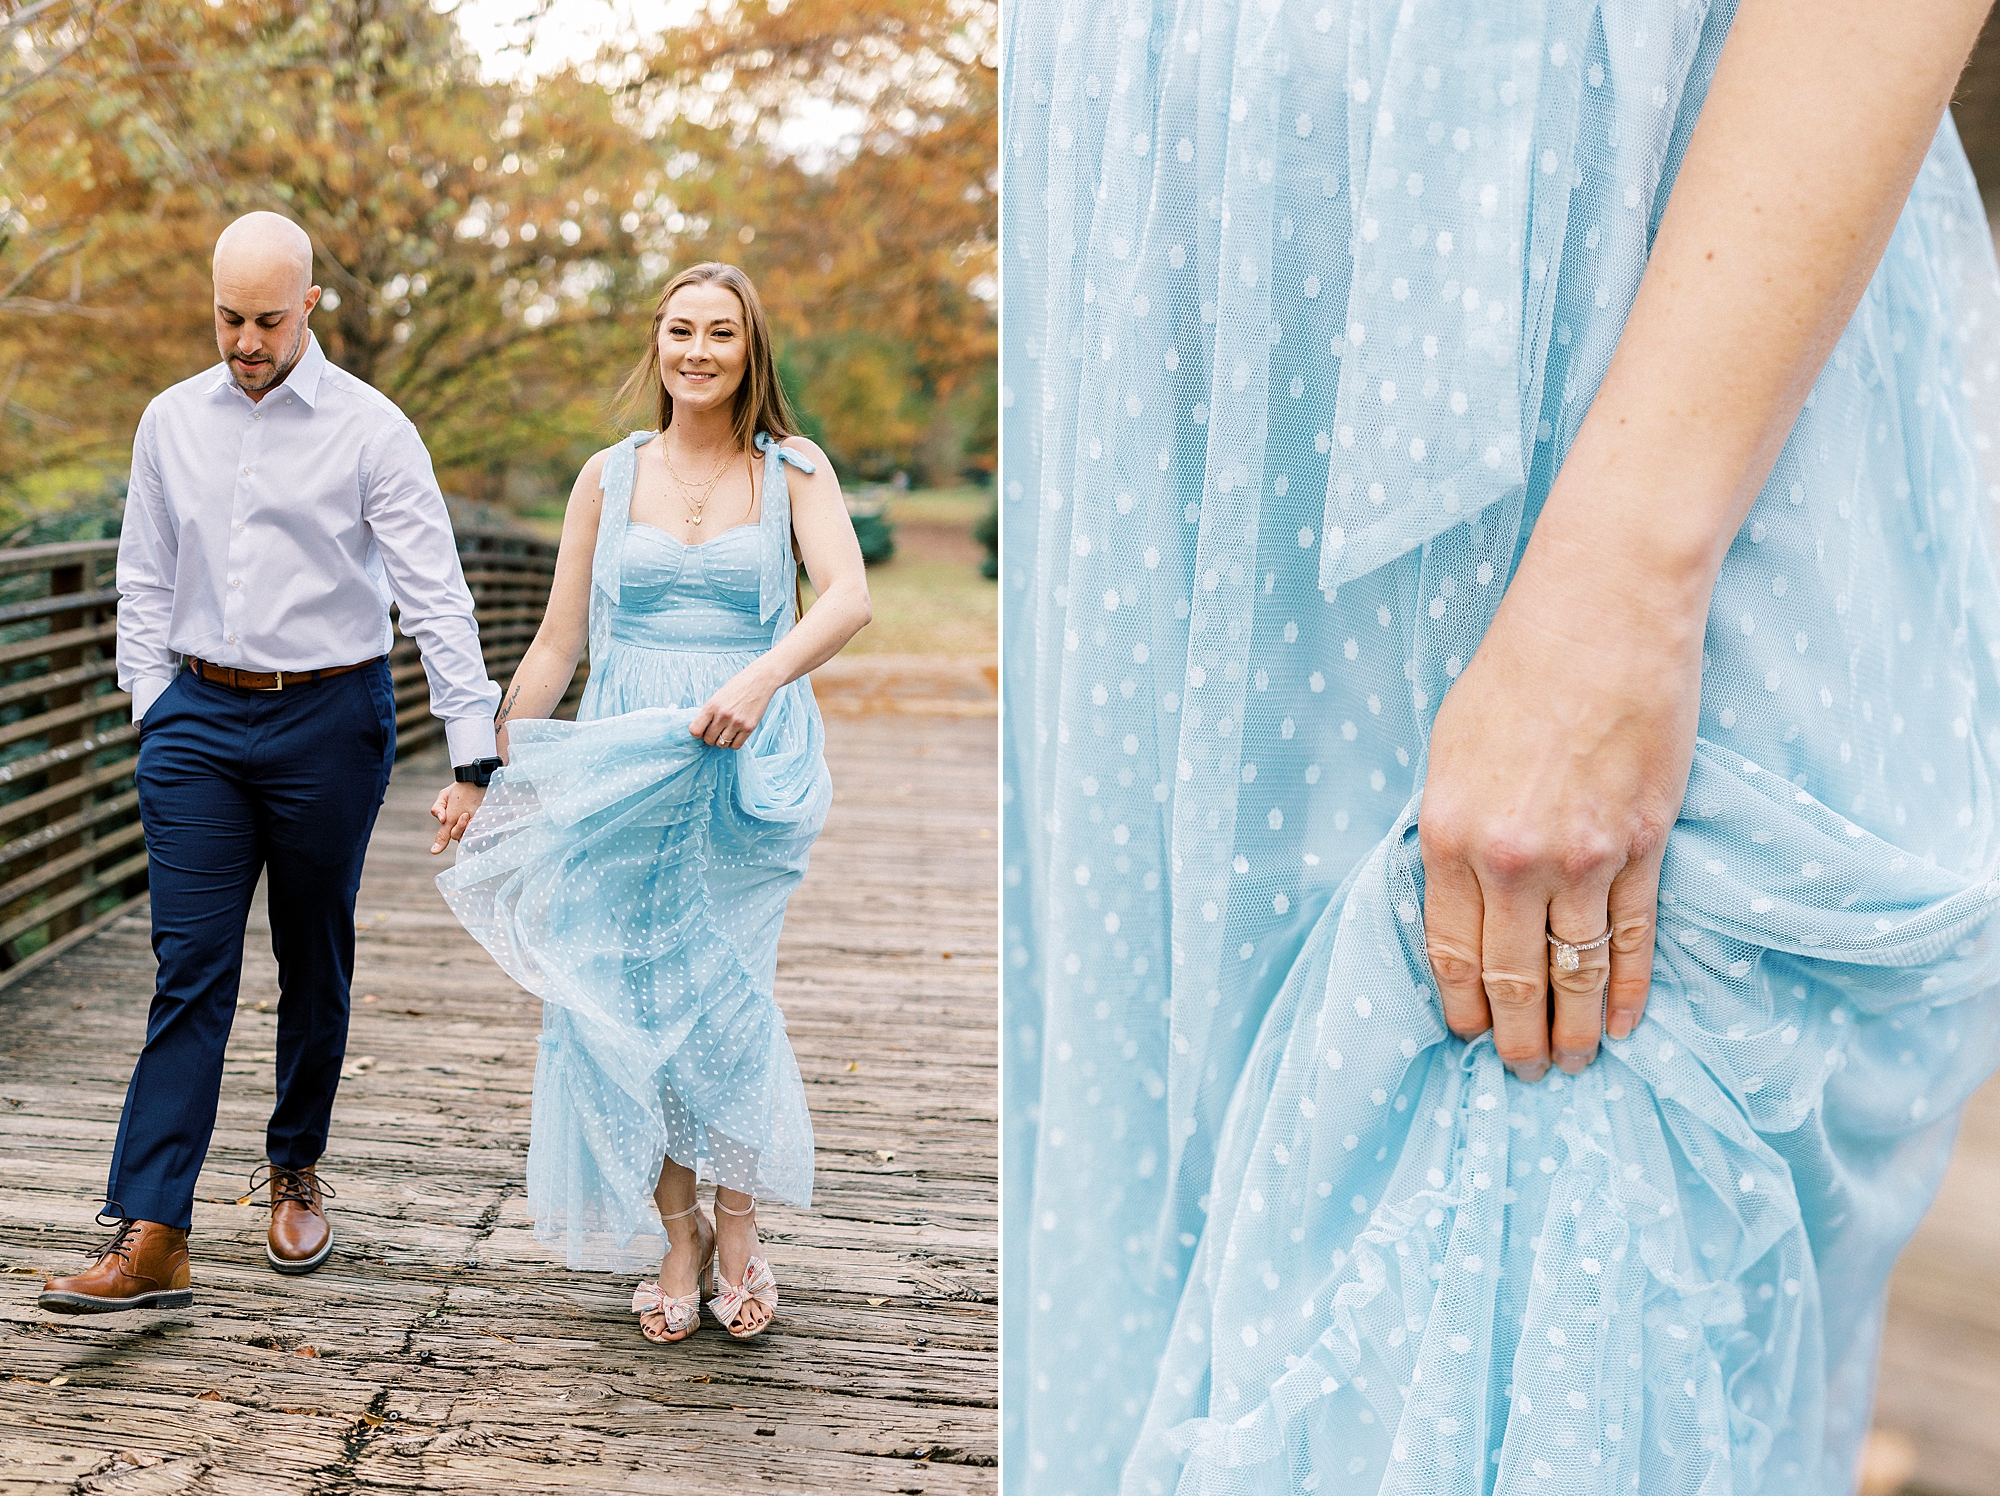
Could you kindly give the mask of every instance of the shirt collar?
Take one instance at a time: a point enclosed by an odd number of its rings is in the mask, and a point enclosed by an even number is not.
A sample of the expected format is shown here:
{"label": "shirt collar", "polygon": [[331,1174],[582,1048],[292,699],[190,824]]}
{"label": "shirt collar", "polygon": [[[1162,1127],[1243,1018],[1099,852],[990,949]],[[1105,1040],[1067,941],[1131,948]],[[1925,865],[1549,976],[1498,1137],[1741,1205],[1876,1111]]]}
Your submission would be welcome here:
{"label": "shirt collar", "polygon": [[[273,390],[282,389],[297,396],[310,408],[314,408],[322,377],[329,363],[315,336],[309,329],[304,351],[283,382]],[[218,367],[205,392],[212,395],[237,386],[226,362]]]}

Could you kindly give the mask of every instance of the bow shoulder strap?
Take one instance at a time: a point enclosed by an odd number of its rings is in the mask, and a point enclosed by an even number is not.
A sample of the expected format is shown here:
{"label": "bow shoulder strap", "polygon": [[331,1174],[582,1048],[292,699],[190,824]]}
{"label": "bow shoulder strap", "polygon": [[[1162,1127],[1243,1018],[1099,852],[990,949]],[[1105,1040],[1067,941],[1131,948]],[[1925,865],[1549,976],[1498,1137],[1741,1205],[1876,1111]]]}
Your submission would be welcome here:
{"label": "bow shoulder strap", "polygon": [[755,438],[755,447],[766,456],[760,527],[763,539],[760,584],[760,622],[769,622],[795,601],[789,490],[785,467],[787,463],[808,475],[817,471],[815,465],[802,454],[789,449],[769,433],[760,431]]}
{"label": "bow shoulder strap", "polygon": [[623,545],[635,483],[637,449],[653,438],[656,433],[636,430],[610,451],[601,478],[603,498],[593,555],[592,572],[594,589],[603,592],[609,604],[616,605],[619,601]]}

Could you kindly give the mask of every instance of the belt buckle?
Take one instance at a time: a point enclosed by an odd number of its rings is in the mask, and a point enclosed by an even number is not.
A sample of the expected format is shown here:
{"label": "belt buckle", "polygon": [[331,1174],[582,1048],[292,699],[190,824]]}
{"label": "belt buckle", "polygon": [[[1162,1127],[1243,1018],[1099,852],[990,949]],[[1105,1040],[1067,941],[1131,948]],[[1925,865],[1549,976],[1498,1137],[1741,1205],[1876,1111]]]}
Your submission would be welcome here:
{"label": "belt buckle", "polygon": [[273,687],[259,688],[254,688],[262,692],[270,692],[281,691],[284,687],[284,673],[281,669],[274,672],[276,683]]}

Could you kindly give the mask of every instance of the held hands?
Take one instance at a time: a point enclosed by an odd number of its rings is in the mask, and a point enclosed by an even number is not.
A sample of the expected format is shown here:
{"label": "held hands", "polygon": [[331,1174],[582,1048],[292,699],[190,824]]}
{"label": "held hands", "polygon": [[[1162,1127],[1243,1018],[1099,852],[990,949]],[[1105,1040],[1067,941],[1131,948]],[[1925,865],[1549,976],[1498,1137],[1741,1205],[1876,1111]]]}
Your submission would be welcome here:
{"label": "held hands", "polygon": [[719,688],[696,714],[690,725],[690,733],[710,746],[734,749],[743,747],[761,720],[778,683],[768,681],[758,665],[752,665],[737,674]]}
{"label": "held hands", "polygon": [[483,800],[486,789],[466,782],[453,782],[441,789],[430,811],[440,828],[429,851],[434,855],[441,854],[450,843],[460,839]]}
{"label": "held hands", "polygon": [[[1597,1056],[1601,1020],[1613,1038],[1625,1038],[1643,1014],[1652,967],[1661,863],[1689,776],[1698,717],[1704,610],[1656,577],[1623,574],[1603,556],[1555,539],[1528,552],[1487,636],[1441,706],[1433,731],[1419,827],[1424,868],[1426,945],[1450,1029],[1467,1040],[1492,1027],[1496,1051],[1523,1081],[1537,1082],[1552,1062],[1571,1075]],[[1610,930],[1612,938],[1562,970],[1548,936],[1582,947]]]}

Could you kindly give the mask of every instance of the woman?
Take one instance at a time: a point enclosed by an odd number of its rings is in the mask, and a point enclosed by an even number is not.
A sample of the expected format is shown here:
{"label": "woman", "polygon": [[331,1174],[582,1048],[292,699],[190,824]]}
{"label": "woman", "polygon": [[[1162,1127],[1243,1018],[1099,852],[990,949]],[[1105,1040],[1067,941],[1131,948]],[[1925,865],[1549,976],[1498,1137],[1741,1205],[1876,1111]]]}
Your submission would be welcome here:
{"label": "woman", "polygon": [[1012,25],[1007,130],[1008,690],[1021,980],[1010,995],[1013,1198],[1017,1490],[1076,1492],[1845,1492],[1866,1430],[1886,1273],[1935,1190],[1961,1102],[1995,1064],[2000,812],[1986,758],[2000,743],[1999,637],[1980,424],[1995,394],[1995,269],[1982,208],[1943,110],[1984,3],[1873,8],[1856,0],[1610,0],[1598,5],[1192,3],[1173,13],[1023,0]]}
{"label": "woman", "polygon": [[[805,674],[833,656],[871,617],[862,559],[832,470],[821,450],[795,433],[756,289],[736,266],[705,262],[675,275],[655,309],[651,345],[625,392],[657,399],[658,432],[640,432],[588,461],[571,491],[548,611],[500,707],[502,769],[476,815],[442,826],[436,849],[463,834],[458,863],[438,878],[448,904],[509,974],[545,1001],[527,1178],[538,1234],[577,1267],[616,1268],[643,1254],[665,1260],[633,1298],[648,1339],[677,1342],[698,1326],[700,1275],[713,1262],[711,1312],[738,1339],[761,1333],[777,1311],[777,1284],[760,1254],[753,1211],[757,1197],[810,1204],[813,1145],[803,1086],[772,991],[781,919],[831,801],[820,718]],[[577,724],[549,721],[588,643],[591,669]],[[795,550],[815,585],[815,607],[798,619]],[[697,1206],[700,1179],[716,1183],[714,1223]]]}

